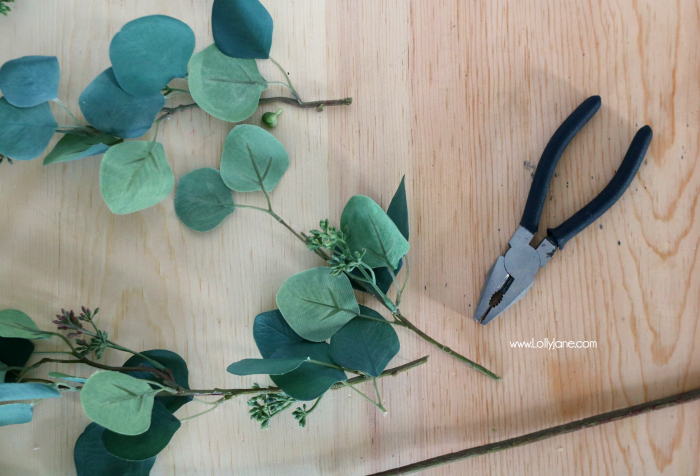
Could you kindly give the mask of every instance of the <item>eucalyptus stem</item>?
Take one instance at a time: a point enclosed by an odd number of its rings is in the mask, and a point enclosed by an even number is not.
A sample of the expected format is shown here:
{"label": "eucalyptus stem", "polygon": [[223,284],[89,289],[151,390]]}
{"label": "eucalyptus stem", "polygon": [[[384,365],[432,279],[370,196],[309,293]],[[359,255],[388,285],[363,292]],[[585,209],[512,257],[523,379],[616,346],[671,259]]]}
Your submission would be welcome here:
{"label": "eucalyptus stem", "polygon": [[446,464],[521,446],[584,429],[591,428],[607,423],[686,403],[700,399],[700,388],[690,391],[605,413],[509,439],[498,442],[475,447],[443,455],[390,470],[374,473],[368,476],[380,476],[401,475],[421,471]]}
{"label": "eucalyptus stem", "polygon": [[377,402],[376,402],[359,390],[355,388],[352,384],[348,384],[347,381],[342,381],[344,382],[341,382],[344,386],[351,389],[357,393],[362,397],[374,405],[378,408],[385,414],[387,413],[386,409],[382,406],[381,401]]}

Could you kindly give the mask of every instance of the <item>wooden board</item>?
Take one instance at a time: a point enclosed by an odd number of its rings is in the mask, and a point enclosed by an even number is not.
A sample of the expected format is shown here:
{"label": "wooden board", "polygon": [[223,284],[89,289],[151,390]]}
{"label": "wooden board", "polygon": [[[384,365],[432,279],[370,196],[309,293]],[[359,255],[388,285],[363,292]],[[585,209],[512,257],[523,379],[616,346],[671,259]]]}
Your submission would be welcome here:
{"label": "wooden board", "polygon": [[[362,475],[445,453],[507,438],[700,386],[698,317],[700,308],[699,219],[700,3],[696,1],[486,1],[264,1],[276,23],[272,56],[283,64],[304,99],[355,97],[353,106],[319,112],[286,107],[275,134],[290,152],[291,168],[271,197],[277,212],[298,229],[308,230],[326,216],[337,223],[344,203],[354,194],[367,194],[385,207],[404,173],[411,209],[411,281],[401,309],[423,330],[504,376],[501,383],[492,382],[402,330],[397,365],[430,353],[430,364],[380,384],[389,414],[384,417],[357,396],[339,390],[324,400],[304,430],[287,414],[263,432],[247,417],[245,399],[234,400],[213,414],[188,422],[158,459],[152,475]],[[0,308],[22,308],[47,328],[59,308],[101,307],[100,321],[113,339],[134,349],[170,348],[189,362],[192,386],[208,388],[268,383],[264,379],[238,378],[224,372],[229,362],[258,354],[252,339],[252,317],[275,306],[274,295],[287,276],[322,263],[267,216],[240,209],[216,231],[198,235],[184,228],[174,214],[172,196],[147,211],[125,216],[111,215],[99,193],[99,158],[43,167],[40,161],[0,165]],[[487,268],[504,249],[521,216],[535,164],[555,128],[585,97],[598,94],[604,99],[602,109],[571,143],[553,181],[540,228],[557,225],[598,193],[614,174],[637,128],[649,123],[655,134],[646,162],[619,203],[558,253],[523,300],[485,328],[471,318]],[[694,403],[426,472],[432,475],[493,474],[699,474],[700,405]],[[164,0],[18,0],[8,18],[0,17],[0,62],[30,54],[57,55],[62,67],[60,98],[75,112],[81,90],[109,64],[109,39],[130,19],[157,13],[181,18],[195,29],[198,51],[211,43],[210,1]],[[10,475],[74,475],[73,444],[88,422],[74,394],[57,401],[41,402],[31,425],[0,428],[0,473]],[[196,110],[181,113],[163,126],[160,135],[176,177],[201,166],[218,167],[223,140],[231,126]],[[532,350],[511,348],[510,341],[597,340],[597,349]],[[261,62],[261,72],[272,80],[282,79],[269,62]],[[237,195],[241,203],[261,204],[262,197]],[[120,365],[122,356],[111,351],[105,361]],[[181,416],[202,410],[190,404]],[[266,106],[249,121],[257,123]],[[59,122],[69,120],[57,107]]]}

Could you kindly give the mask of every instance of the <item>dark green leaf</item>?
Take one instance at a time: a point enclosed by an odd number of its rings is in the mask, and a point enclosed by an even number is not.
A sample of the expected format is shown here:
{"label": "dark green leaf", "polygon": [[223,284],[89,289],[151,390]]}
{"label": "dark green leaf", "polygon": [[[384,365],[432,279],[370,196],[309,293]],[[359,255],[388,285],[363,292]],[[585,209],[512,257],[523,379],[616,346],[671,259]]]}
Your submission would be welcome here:
{"label": "dark green leaf", "polygon": [[30,160],[38,157],[43,153],[57,129],[58,125],[52,114],[48,102],[29,108],[19,108],[12,105],[4,98],[0,98],[0,154],[16,160]]}
{"label": "dark green leaf", "polygon": [[394,269],[398,267],[398,261],[409,251],[409,245],[407,241],[393,222],[383,210],[372,200],[366,196],[358,195],[350,199],[344,209],[341,218],[341,229],[350,231],[346,241],[351,250],[358,252],[366,251],[363,260],[366,264],[374,268],[384,266],[390,266]]}
{"label": "dark green leaf", "polygon": [[253,330],[254,338],[257,346],[263,358],[269,358],[280,348],[289,345],[304,342],[308,342],[296,333],[287,323],[279,310],[274,310],[260,314],[255,318]]}
{"label": "dark green leaf", "polygon": [[[141,354],[160,363],[168,369],[172,371],[176,383],[185,389],[189,389],[189,373],[187,365],[183,358],[174,352],[167,350],[157,349],[141,352]],[[158,396],[155,400],[161,402],[172,414],[185,404],[192,400],[192,396]],[[149,367],[153,367],[148,361],[139,356],[132,356],[122,365],[125,367],[137,367],[142,366]],[[128,374],[136,378],[161,382],[152,374],[148,372],[129,372]]]}
{"label": "dark green leaf", "polygon": [[406,240],[409,240],[409,225],[408,208],[405,187],[405,176],[404,176],[394,196],[393,197],[387,210],[387,214],[397,227]]}
{"label": "dark green leaf", "polygon": [[0,88],[7,101],[14,106],[23,108],[32,107],[57,98],[60,75],[60,70],[58,59],[54,56],[25,56],[5,63],[0,69]]}
{"label": "dark green leaf", "polygon": [[175,211],[182,222],[190,229],[200,232],[206,232],[216,227],[229,215],[234,211],[234,203],[231,191],[222,180],[220,172],[212,168],[200,168],[186,174],[179,180],[174,201]]}
{"label": "dark green leaf", "polygon": [[258,58],[263,59],[268,58],[272,42],[273,26],[273,21],[270,15],[263,5],[257,0],[215,0],[212,12],[212,27],[215,43],[222,52],[230,57],[252,59]]}
{"label": "dark green leaf", "polygon": [[195,47],[195,35],[191,28],[180,20],[165,15],[149,15],[129,22],[115,35],[111,43],[109,52],[115,76],[122,89],[132,95],[140,96],[158,93],[174,78],[183,78],[187,76],[187,66]]}
{"label": "dark green leaf", "polygon": [[79,99],[80,108],[87,121],[98,130],[126,139],[140,137],[149,131],[157,115],[165,105],[165,98],[159,91],[147,96],[134,96],[121,89],[111,67],[102,73],[84,90]]}
{"label": "dark green leaf", "polygon": [[[29,339],[15,338],[10,338],[0,337],[0,361],[10,367],[23,367],[25,366],[34,350],[34,345]],[[5,382],[11,383],[16,380],[17,371],[10,371],[5,376]],[[0,384],[4,382],[0,377]]]}
{"label": "dark green leaf", "polygon": [[108,430],[103,431],[101,438],[105,448],[110,454],[128,461],[140,461],[152,459],[165,448],[181,425],[179,420],[159,402],[155,402],[153,408],[150,427],[145,433],[133,436],[122,435]]}
{"label": "dark green leaf", "polygon": [[11,338],[34,339],[49,339],[51,335],[39,329],[30,317],[25,313],[18,310],[7,309],[0,311],[0,337]]}
{"label": "dark green leaf", "polygon": [[280,375],[288,373],[298,368],[303,363],[309,360],[309,357],[300,357],[298,358],[284,359],[280,358],[276,359],[245,359],[234,363],[228,366],[227,371],[232,374],[241,376],[254,375]]}
{"label": "dark green leaf", "polygon": [[96,423],[90,423],[77,441],[74,450],[74,459],[77,472],[77,476],[148,476],[156,461],[155,457],[143,461],[135,462],[127,461],[112,455],[106,450],[102,441],[102,435],[105,429]]}
{"label": "dark green leaf", "polygon": [[289,157],[284,147],[274,136],[260,127],[244,124],[235,127],[228,135],[224,144],[221,162],[221,176],[225,184],[231,189],[238,192],[248,192],[261,191],[262,189],[259,183],[258,174],[263,178],[262,182],[265,188],[269,192],[273,190],[288,168],[289,164]]}
{"label": "dark green leaf", "polygon": [[100,170],[100,189],[105,202],[114,214],[128,214],[148,208],[157,204],[167,197],[174,186],[174,176],[166,157],[162,144],[157,142],[133,141],[121,143],[111,147],[103,158]]}
{"label": "dark green leaf", "polygon": [[353,370],[357,370],[374,377],[379,377],[391,360],[400,351],[400,345],[398,337],[392,325],[385,321],[381,314],[364,306],[360,306],[360,314],[386,322],[384,323],[361,317],[354,318],[333,335],[330,342],[330,357],[341,366]]}
{"label": "dark green leaf", "polygon": [[121,139],[106,133],[99,133],[94,135],[90,134],[81,135],[69,134],[65,135],[56,145],[52,151],[45,157],[43,165],[47,165],[53,163],[66,162],[103,154],[113,145],[121,142]]}
{"label": "dark green leaf", "polygon": [[329,338],[339,329],[359,313],[359,308],[348,277],[344,275],[338,276],[332,276],[330,268],[322,267],[308,270],[297,274],[289,278],[284,282],[276,296],[278,307],[287,322],[297,334],[310,341],[317,342],[324,341]]}
{"label": "dark green leaf", "polygon": [[[316,399],[322,395],[335,383],[346,380],[346,376],[343,371],[329,367],[308,362],[303,364],[297,369],[283,375],[272,375],[271,379],[284,393],[297,400],[307,401]],[[279,359],[300,358],[308,356],[313,360],[326,363],[331,365],[335,365],[329,354],[329,344],[324,343],[298,343],[280,348],[272,355],[272,359]]]}
{"label": "dark green leaf", "polygon": [[0,427],[4,426],[27,423],[31,422],[33,415],[33,404],[12,403],[14,404],[6,404],[0,405]]}
{"label": "dark green leaf", "polygon": [[268,86],[267,81],[260,75],[255,60],[231,58],[221,53],[214,44],[194,55],[190,61],[188,81],[191,95],[197,104],[206,112],[222,120],[229,122],[239,122],[248,118],[256,111],[261,94]]}
{"label": "dark green leaf", "polygon": [[4,401],[35,400],[49,398],[61,398],[61,393],[51,386],[40,383],[4,383],[0,385],[0,402]]}

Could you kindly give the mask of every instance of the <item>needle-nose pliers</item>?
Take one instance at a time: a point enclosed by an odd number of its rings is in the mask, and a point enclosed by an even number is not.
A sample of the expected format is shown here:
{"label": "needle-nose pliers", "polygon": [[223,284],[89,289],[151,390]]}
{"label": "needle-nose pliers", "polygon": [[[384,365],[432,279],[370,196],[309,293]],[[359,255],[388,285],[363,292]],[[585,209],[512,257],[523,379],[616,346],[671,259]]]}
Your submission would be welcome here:
{"label": "needle-nose pliers", "polygon": [[561,249],[568,241],[607,211],[626,190],[640,167],[653,136],[652,130],[648,125],[641,128],[636,134],[616,174],[599,195],[558,227],[548,229],[548,235],[536,248],[529,245],[538,230],[540,218],[554,171],[561,156],[568,144],[584,125],[593,117],[601,106],[600,96],[592,96],[585,100],[562,124],[556,131],[545,148],[536,169],[520,224],[509,242],[510,247],[504,256],[499,256],[488,272],[474,315],[474,320],[485,325],[522,298],[534,283],[534,277],[538,270],[549,262],[557,249]]}

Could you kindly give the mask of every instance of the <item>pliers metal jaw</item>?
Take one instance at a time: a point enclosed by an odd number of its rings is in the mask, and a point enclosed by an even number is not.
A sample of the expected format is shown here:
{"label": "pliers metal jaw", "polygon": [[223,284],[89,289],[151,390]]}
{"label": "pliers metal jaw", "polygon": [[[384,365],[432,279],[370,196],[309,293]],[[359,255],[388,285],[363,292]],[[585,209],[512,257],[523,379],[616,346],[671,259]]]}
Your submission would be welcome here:
{"label": "pliers metal jaw", "polygon": [[560,126],[549,141],[538,164],[520,225],[509,241],[510,247],[504,256],[499,256],[488,272],[474,315],[474,320],[485,325],[521,299],[533,285],[536,272],[550,261],[557,249],[563,248],[564,244],[606,212],[619,198],[629,186],[643,160],[653,135],[650,126],[643,126],[635,136],[620,167],[611,181],[598,196],[558,227],[548,230],[548,235],[536,248],[529,245],[538,230],[540,218],[554,171],[563,151],[576,134],[593,116],[602,104],[599,96],[593,96],[584,101]]}

